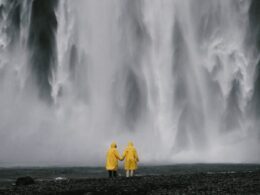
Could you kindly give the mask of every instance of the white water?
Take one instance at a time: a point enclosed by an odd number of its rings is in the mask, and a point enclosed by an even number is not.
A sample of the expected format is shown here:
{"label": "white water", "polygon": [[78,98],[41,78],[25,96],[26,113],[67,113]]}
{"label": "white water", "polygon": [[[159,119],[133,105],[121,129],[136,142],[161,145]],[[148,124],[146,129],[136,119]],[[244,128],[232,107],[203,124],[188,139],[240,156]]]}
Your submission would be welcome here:
{"label": "white water", "polygon": [[[246,41],[250,34],[249,29],[248,12],[250,0],[128,0],[123,1],[117,0],[61,0],[56,13],[58,22],[57,41],[57,71],[53,71],[54,79],[50,81],[52,88],[53,105],[49,105],[36,96],[37,86],[32,83],[27,56],[29,55],[25,45],[29,22],[28,14],[31,7],[24,6],[24,23],[20,35],[20,41],[16,43],[15,49],[11,52],[4,47],[8,44],[8,34],[2,32],[0,39],[4,46],[1,50],[0,77],[0,162],[8,162],[19,165],[51,165],[55,164],[76,165],[103,165],[106,151],[112,141],[117,141],[121,152],[130,139],[136,144],[142,163],[210,162],[260,162],[259,133],[255,130],[256,122],[253,116],[248,115],[248,104],[253,93],[255,70],[257,59],[253,54],[255,48]],[[239,89],[235,89],[236,94],[230,95],[235,78],[239,83]],[[76,47],[74,63],[70,63],[71,47]],[[0,25],[2,29],[8,22],[3,20]]]}

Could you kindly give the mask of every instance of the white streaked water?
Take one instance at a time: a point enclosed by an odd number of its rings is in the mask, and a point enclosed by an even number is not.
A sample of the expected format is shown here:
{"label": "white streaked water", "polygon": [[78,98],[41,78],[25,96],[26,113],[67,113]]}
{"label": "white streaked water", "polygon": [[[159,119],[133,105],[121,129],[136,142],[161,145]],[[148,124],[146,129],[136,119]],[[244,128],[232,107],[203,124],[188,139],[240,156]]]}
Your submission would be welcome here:
{"label": "white streaked water", "polygon": [[105,153],[111,141],[116,140],[121,152],[129,139],[137,146],[142,162],[146,163],[193,162],[260,162],[259,140],[259,132],[256,127],[256,119],[250,112],[249,105],[254,89],[255,70],[258,58],[255,54],[255,45],[249,44],[248,39],[250,32],[248,11],[251,1],[247,0],[129,0],[99,0],[60,0],[56,12],[57,21],[56,46],[56,68],[52,68],[49,79],[53,103],[49,104],[37,96],[38,87],[31,78],[33,73],[30,69],[32,65],[28,59],[31,54],[26,45],[29,32],[31,0],[23,2],[21,17],[23,24],[20,30],[19,39],[14,45],[14,49],[8,49],[10,35],[2,30],[8,25],[9,20],[1,20],[0,27],[1,52],[0,75],[0,118],[0,161],[33,165],[42,162],[49,164],[59,163],[64,164],[96,165],[104,163]]}

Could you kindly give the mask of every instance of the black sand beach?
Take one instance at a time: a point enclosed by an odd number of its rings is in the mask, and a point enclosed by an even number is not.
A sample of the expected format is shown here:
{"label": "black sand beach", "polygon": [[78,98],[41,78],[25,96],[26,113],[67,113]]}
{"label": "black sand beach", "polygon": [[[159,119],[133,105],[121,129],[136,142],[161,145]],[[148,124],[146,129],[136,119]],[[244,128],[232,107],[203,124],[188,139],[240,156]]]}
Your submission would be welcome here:
{"label": "black sand beach", "polygon": [[137,176],[133,178],[126,178],[122,176],[114,179],[102,178],[68,178],[64,180],[36,180],[35,184],[23,186],[7,186],[0,188],[0,194],[77,194],[81,195],[86,194],[260,194],[260,171],[258,168],[254,170],[243,170],[235,172],[234,171],[226,172],[217,171],[209,172],[209,171],[179,172],[157,175],[149,175]]}

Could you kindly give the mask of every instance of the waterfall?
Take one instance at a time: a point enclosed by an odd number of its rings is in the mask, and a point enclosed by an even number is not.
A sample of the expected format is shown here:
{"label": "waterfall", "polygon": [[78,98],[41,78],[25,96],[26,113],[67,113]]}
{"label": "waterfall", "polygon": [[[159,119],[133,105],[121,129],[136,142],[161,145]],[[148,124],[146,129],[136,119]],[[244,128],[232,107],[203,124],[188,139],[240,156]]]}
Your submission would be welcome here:
{"label": "waterfall", "polygon": [[259,21],[258,13],[260,5],[256,0],[152,0],[98,0],[0,0],[0,9],[0,162],[22,165],[103,165],[106,150],[112,141],[116,141],[121,152],[128,140],[132,140],[136,145],[143,163],[223,162],[260,162],[259,99]]}

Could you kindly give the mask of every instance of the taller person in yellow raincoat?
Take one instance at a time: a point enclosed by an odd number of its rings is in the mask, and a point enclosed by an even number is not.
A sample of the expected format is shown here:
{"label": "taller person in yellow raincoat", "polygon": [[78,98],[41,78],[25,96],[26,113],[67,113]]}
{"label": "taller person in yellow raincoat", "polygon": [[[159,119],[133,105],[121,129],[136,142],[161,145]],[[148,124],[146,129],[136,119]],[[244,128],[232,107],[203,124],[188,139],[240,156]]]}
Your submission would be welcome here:
{"label": "taller person in yellow raincoat", "polygon": [[126,159],[125,160],[125,161],[124,165],[126,173],[126,177],[130,177],[134,176],[134,171],[136,171],[137,167],[137,162],[139,162],[139,158],[136,150],[132,142],[129,142],[127,147],[126,148],[123,153],[122,160]]}
{"label": "taller person in yellow raincoat", "polygon": [[107,151],[106,162],[106,169],[108,172],[110,178],[113,177],[117,177],[118,164],[118,160],[122,160],[122,158],[121,158],[119,153],[117,149],[117,146],[115,142],[113,142],[110,147],[111,148]]}

